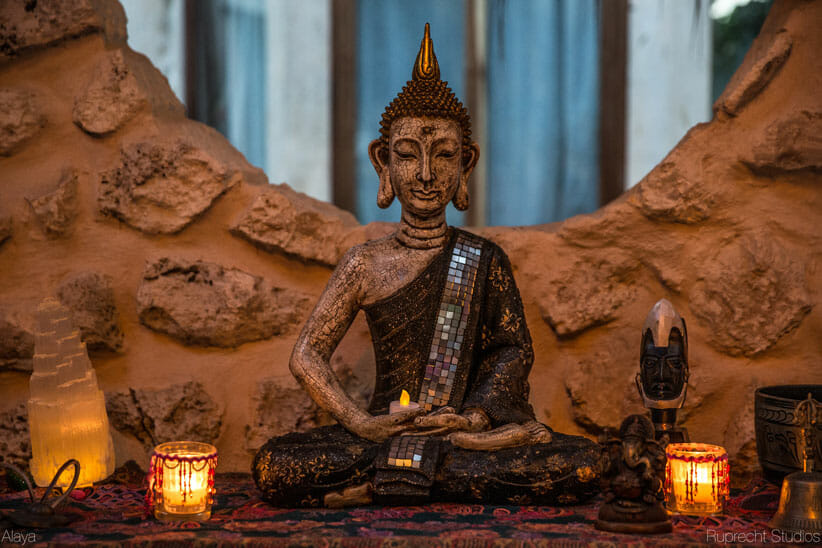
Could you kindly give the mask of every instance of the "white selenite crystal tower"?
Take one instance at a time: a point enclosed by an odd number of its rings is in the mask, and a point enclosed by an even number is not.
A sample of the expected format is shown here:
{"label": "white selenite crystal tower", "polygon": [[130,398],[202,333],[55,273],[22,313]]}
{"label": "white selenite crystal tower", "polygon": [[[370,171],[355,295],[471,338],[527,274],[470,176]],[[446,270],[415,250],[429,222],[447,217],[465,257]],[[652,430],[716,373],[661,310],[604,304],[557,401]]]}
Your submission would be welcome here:
{"label": "white selenite crystal tower", "polygon": [[[29,422],[32,450],[31,471],[37,486],[47,486],[60,466],[72,457],[80,462],[81,470],[77,486],[88,486],[111,475],[114,470],[114,454],[103,392],[98,387],[97,378],[78,330],[74,329],[69,319],[68,310],[53,298],[48,298],[38,306],[33,371],[30,381],[30,398],[28,402]],[[56,485],[65,486],[72,480],[73,470],[70,466]]]}

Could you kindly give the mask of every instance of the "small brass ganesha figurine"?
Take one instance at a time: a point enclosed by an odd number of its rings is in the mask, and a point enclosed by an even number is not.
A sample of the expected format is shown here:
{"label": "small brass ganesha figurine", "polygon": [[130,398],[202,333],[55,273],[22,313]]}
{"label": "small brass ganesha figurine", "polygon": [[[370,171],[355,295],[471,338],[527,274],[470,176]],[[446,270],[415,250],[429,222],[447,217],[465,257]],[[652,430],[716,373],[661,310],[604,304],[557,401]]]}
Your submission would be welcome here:
{"label": "small brass ganesha figurine", "polygon": [[603,446],[601,461],[602,484],[605,497],[600,509],[595,527],[601,530],[622,533],[651,534],[672,532],[672,523],[662,503],[664,499],[663,482],[665,471],[665,453],[659,442],[654,439],[654,428],[650,420],[644,415],[631,415],[623,421],[617,438],[609,439]]}
{"label": "small brass ganesha figurine", "polygon": [[[410,80],[382,115],[380,137],[370,144],[368,153],[379,178],[377,204],[385,209],[396,197],[403,208],[397,232],[352,248],[342,258],[299,337],[290,360],[291,371],[315,402],[335,418],[339,424],[273,438],[257,452],[252,474],[265,499],[280,506],[341,506],[376,503],[414,504],[432,500],[481,501],[545,504],[581,502],[598,492],[598,447],[586,438],[555,433],[536,420],[529,398],[528,376],[534,356],[522,304],[508,258],[498,246],[486,239],[446,225],[445,210],[449,201],[462,211],[469,205],[468,179],[479,157],[479,147],[472,141],[468,112],[441,78],[427,24]],[[360,409],[344,391],[328,362],[360,309],[364,312],[372,335],[377,371],[373,396],[367,410]],[[397,401],[406,390],[414,404]]]}

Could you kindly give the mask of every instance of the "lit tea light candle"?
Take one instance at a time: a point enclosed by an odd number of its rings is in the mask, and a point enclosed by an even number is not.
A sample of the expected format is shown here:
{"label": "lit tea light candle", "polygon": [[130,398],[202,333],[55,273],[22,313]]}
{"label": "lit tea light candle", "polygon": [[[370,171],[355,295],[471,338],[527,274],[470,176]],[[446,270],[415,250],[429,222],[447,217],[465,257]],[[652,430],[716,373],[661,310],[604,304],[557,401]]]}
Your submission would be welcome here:
{"label": "lit tea light candle", "polygon": [[151,457],[148,493],[149,504],[153,505],[155,517],[162,520],[172,520],[176,519],[202,521],[209,519],[215,491],[214,484],[214,475],[217,463],[217,449],[212,445],[203,443],[182,441],[165,443],[156,447]]}
{"label": "lit tea light candle", "polygon": [[696,443],[677,443],[666,446],[667,459],[665,484],[666,508],[672,512],[684,514],[698,514],[705,515],[722,513],[729,493],[729,468],[727,451],[720,446]]}
{"label": "lit tea light candle", "polygon": [[400,400],[395,400],[390,403],[389,409],[389,413],[392,414],[414,410],[419,409],[420,405],[416,402],[410,401],[410,394],[405,390],[403,390],[400,397]]}

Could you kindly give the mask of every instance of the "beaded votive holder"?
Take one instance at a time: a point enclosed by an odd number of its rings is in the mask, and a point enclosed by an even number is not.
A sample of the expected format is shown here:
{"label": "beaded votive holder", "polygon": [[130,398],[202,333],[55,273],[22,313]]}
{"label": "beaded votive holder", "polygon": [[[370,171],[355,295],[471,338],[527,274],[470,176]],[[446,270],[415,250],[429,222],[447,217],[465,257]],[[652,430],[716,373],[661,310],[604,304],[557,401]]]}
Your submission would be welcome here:
{"label": "beaded votive holder", "polygon": [[671,512],[683,514],[710,515],[724,512],[725,504],[729,495],[729,472],[728,455],[725,449],[719,446],[699,443],[674,443],[666,446],[666,455],[667,459],[665,485],[666,507]]}
{"label": "beaded votive holder", "polygon": [[210,518],[215,493],[214,478],[217,462],[217,449],[212,445],[198,442],[180,441],[164,443],[157,446],[151,456],[149,476],[149,487],[146,497],[150,507],[152,507],[156,518],[162,520],[181,520],[204,521]]}

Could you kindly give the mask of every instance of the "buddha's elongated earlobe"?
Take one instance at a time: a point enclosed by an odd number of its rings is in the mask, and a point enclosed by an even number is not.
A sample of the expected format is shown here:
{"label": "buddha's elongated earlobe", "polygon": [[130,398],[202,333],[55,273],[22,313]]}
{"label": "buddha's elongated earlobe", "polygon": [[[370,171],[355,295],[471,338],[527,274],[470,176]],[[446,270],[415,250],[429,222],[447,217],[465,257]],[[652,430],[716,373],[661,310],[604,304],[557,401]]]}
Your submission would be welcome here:
{"label": "buddha's elongated earlobe", "polygon": [[465,180],[461,177],[452,201],[455,208],[460,211],[464,211],[467,210],[470,204],[470,199],[467,184],[467,177]]}
{"label": "buddha's elongated earlobe", "polygon": [[395,194],[390,181],[390,176],[387,167],[379,177],[380,184],[379,185],[377,200],[377,205],[383,209],[388,208],[394,200]]}
{"label": "buddha's elongated earlobe", "polygon": [[377,198],[377,205],[384,209],[390,206],[395,196],[394,190],[391,184],[390,177],[390,172],[388,164],[388,149],[384,142],[380,139],[376,139],[369,144],[368,153],[373,166],[379,177],[379,186]]}
{"label": "buddha's elongated earlobe", "polygon": [[470,204],[470,199],[468,191],[468,180],[470,175],[477,163],[479,158],[479,148],[476,143],[472,143],[468,146],[463,148],[463,165],[458,185],[452,201],[456,209],[463,211],[467,210]]}

